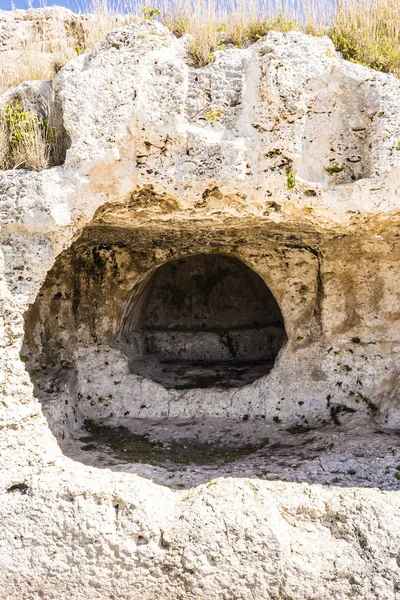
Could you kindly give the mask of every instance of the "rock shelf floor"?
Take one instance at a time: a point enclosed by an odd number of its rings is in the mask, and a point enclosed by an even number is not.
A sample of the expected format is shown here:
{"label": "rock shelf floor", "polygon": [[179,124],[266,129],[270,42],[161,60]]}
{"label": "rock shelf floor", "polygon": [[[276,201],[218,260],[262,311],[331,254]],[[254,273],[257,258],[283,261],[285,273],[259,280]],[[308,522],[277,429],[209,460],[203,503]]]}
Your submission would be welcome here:
{"label": "rock shelf floor", "polygon": [[240,387],[251,383],[260,378],[271,370],[273,366],[273,361],[268,361],[257,363],[229,363],[205,364],[182,362],[159,362],[154,356],[146,359],[132,362],[132,371],[138,375],[155,381],[168,389],[196,389],[214,386],[224,388]]}
{"label": "rock shelf floor", "polygon": [[343,415],[341,425],[326,425],[316,429],[288,428],[281,424],[267,425],[263,421],[215,419],[127,419],[122,423],[113,418],[97,423],[88,420],[83,429],[63,448],[66,455],[87,465],[136,474],[173,488],[187,488],[212,481],[220,477],[253,478],[313,483],[344,487],[372,487],[384,490],[400,490],[400,432],[387,431],[373,423],[369,416]]}

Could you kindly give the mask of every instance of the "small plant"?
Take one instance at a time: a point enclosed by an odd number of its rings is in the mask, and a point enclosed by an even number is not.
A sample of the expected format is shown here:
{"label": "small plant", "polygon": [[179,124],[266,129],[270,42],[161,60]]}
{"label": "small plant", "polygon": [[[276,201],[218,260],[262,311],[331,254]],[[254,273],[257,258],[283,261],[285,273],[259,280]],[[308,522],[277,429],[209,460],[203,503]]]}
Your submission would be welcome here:
{"label": "small plant", "polygon": [[297,335],[296,340],[296,342],[299,342],[303,340],[304,338],[305,337],[301,335]]}
{"label": "small plant", "polygon": [[222,116],[223,112],[219,109],[209,110],[205,115],[205,117],[207,121],[216,122],[218,122]]}
{"label": "small plant", "polygon": [[332,176],[341,172],[345,169],[344,168],[343,166],[334,165],[331,167],[325,167],[325,171],[331,176]]}
{"label": "small plant", "polygon": [[288,168],[286,169],[287,187],[288,189],[292,189],[294,188],[296,183],[295,178],[295,174],[293,169],[292,168]]}
{"label": "small plant", "polygon": [[283,11],[272,20],[270,27],[275,30],[279,31],[283,33],[287,33],[295,30],[300,28],[299,23],[294,19],[287,16]]}
{"label": "small plant", "polygon": [[192,67],[199,68],[204,67],[214,60],[214,53],[220,45],[220,33],[216,30],[218,29],[216,20],[212,15],[202,16],[195,21],[189,17],[187,24],[187,32],[191,34],[191,38],[188,45],[188,51],[187,60]]}
{"label": "small plant", "polygon": [[8,102],[0,115],[0,169],[13,169],[24,168],[39,171],[55,164],[60,164],[62,157],[61,145],[59,137],[55,129],[51,124],[47,115],[47,107],[44,108],[45,116],[34,110],[27,110],[20,99],[15,99]]}
{"label": "small plant", "polygon": [[400,480],[400,472],[396,471],[394,474],[394,477],[398,480]]}
{"label": "small plant", "polygon": [[77,45],[74,48],[75,52],[78,56],[84,53],[84,49],[81,46]]}
{"label": "small plant", "polygon": [[360,400],[366,404],[369,411],[374,414],[378,412],[378,406],[365,396],[359,392],[357,392],[356,395],[356,402],[360,402]]}
{"label": "small plant", "polygon": [[86,431],[93,431],[99,428],[100,427],[100,423],[99,423],[93,419],[85,419],[83,424]]}
{"label": "small plant", "polygon": [[359,344],[361,341],[359,337],[354,337],[351,339],[352,343],[357,344]]}
{"label": "small plant", "polygon": [[338,3],[328,33],[337,49],[341,52],[345,59],[374,68],[379,71],[390,72],[398,76],[400,71],[399,28],[399,6],[397,0],[372,0],[367,2],[363,0],[349,0]]}
{"label": "small plant", "polygon": [[273,421],[277,423],[280,423],[281,421],[281,420],[278,415],[276,415],[273,417]]}
{"label": "small plant", "polygon": [[154,7],[148,6],[142,8],[142,14],[144,19],[147,20],[151,20],[161,15],[161,14],[160,10]]}
{"label": "small plant", "polygon": [[340,421],[338,416],[341,410],[340,406],[333,406],[330,408],[330,412],[331,418],[334,424],[339,426],[341,425],[341,421]]}

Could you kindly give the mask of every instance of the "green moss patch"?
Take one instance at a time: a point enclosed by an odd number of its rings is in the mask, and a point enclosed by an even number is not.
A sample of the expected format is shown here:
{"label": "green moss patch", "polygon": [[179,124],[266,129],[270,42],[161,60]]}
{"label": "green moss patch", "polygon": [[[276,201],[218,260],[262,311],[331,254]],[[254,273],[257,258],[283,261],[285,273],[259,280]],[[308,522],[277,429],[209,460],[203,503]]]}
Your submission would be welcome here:
{"label": "green moss patch", "polygon": [[195,440],[179,439],[165,442],[150,440],[148,434],[139,435],[122,426],[115,427],[98,423],[90,419],[84,421],[84,426],[88,434],[79,440],[85,443],[81,450],[88,451],[99,450],[113,455],[113,457],[124,462],[143,463],[160,466],[166,466],[173,464],[189,465],[194,464],[203,466],[223,464],[236,461],[253,453],[262,448],[264,444],[256,445],[247,445],[239,447],[231,447],[201,442]]}

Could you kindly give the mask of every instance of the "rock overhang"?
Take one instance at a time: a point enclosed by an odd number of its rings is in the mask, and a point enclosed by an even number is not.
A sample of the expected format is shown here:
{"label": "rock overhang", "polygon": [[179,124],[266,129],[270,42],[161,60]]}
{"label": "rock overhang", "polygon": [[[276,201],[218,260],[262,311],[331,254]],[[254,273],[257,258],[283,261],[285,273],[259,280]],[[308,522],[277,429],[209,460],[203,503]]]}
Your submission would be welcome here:
{"label": "rock overhang", "polygon": [[[83,513],[96,514],[94,530],[100,532],[99,517],[91,504],[99,499],[97,480],[119,492],[101,493],[106,509],[105,523],[110,523],[108,509],[124,521],[124,531],[136,509],[127,502],[132,493],[142,509],[148,502],[157,515],[146,514],[146,523],[135,528],[135,542],[130,551],[162,566],[182,554],[194,564],[194,573],[202,572],[202,558],[194,559],[187,537],[194,533],[206,545],[207,528],[197,520],[203,513],[202,498],[207,494],[218,514],[216,525],[232,511],[224,505],[229,494],[244,493],[247,508],[256,520],[268,499],[275,506],[295,504],[290,495],[294,488],[336,540],[338,508],[344,500],[352,511],[350,495],[331,489],[254,481],[239,483],[224,481],[194,491],[187,533],[180,529],[185,547],[171,533],[170,511],[177,503],[166,490],[158,510],[153,501],[159,489],[125,473],[121,475],[72,463],[61,456],[35,403],[22,364],[17,365],[23,331],[22,315],[36,297],[57,256],[74,243],[111,247],[122,243],[134,245],[146,271],[173,258],[205,251],[232,254],[262,274],[279,301],[288,329],[291,352],[283,362],[292,375],[277,373],[275,382],[256,385],[257,402],[264,405],[272,387],[268,416],[302,428],[308,400],[313,396],[307,421],[340,406],[375,415],[384,424],[397,428],[398,285],[396,280],[400,153],[396,151],[399,128],[399,81],[330,56],[331,42],[302,35],[273,33],[249,49],[217,52],[215,62],[203,69],[190,69],[185,62],[185,40],[177,40],[159,24],[136,24],[108,36],[92,53],[78,58],[61,71],[54,84],[71,144],[64,165],[40,173],[4,172],[3,278],[6,392],[4,423],[17,428],[6,439],[7,453],[11,452],[13,435],[26,445],[17,452],[16,466],[9,469],[10,489],[18,477],[26,478],[35,491],[28,512],[41,504],[40,485],[57,470],[50,488],[66,491],[60,473],[70,473],[69,494],[75,500],[84,489]],[[286,524],[274,507],[279,536],[271,518],[263,534],[274,539],[270,551],[285,556]],[[373,502],[384,502],[378,492],[371,496],[359,490],[356,495],[369,515]],[[241,411],[237,394],[229,406],[248,419],[257,416],[256,410]],[[192,416],[204,408],[204,392],[195,395]],[[261,577],[257,594],[270,594],[272,583]],[[361,558],[350,542],[346,548],[359,569]],[[303,598],[310,584],[308,578],[294,593]],[[318,514],[322,499],[336,508]],[[175,549],[171,560],[160,557],[171,545]],[[199,581],[193,573],[190,585],[195,596]],[[250,558],[245,555],[239,570],[248,570]],[[42,471],[38,468],[48,454],[54,455]],[[209,591],[220,589],[212,573]],[[336,419],[354,418],[344,412],[333,413]],[[348,516],[350,534],[359,525]],[[179,586],[183,574],[175,568],[174,575]],[[332,552],[339,554],[339,544],[331,541]],[[31,440],[32,432],[41,433],[42,440]],[[376,557],[386,556],[384,548],[376,550]],[[253,597],[246,587],[240,597]],[[28,456],[35,456],[33,468],[28,465]],[[289,389],[280,395],[280,386],[289,384]],[[287,409],[283,397],[294,400]],[[176,585],[161,576],[163,585]],[[234,577],[227,588],[238,585]],[[143,383],[138,394],[147,394]],[[154,595],[161,592],[152,582]],[[394,544],[388,532],[388,547]],[[76,416],[71,410],[71,427]]]}

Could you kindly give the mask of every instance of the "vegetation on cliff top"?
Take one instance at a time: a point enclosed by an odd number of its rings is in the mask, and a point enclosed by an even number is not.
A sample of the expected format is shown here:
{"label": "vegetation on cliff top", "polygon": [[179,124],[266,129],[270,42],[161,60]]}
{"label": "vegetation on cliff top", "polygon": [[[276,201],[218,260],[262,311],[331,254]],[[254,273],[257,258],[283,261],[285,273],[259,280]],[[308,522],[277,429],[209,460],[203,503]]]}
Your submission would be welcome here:
{"label": "vegetation on cliff top", "polygon": [[[286,32],[295,30],[314,35],[328,35],[345,59],[400,77],[400,0],[233,0],[155,0],[149,5],[140,0],[116,0],[117,4],[111,5],[108,0],[93,0],[84,12],[92,12],[92,18],[87,20],[84,27],[78,29],[67,22],[63,27],[70,27],[68,34],[52,35],[42,27],[36,30],[10,69],[9,57],[4,60],[0,52],[0,93],[26,80],[38,79],[51,80],[60,68],[74,56],[82,53],[112,30],[121,25],[121,20],[153,19],[161,21],[178,37],[188,34],[188,60],[193,67],[205,66],[214,59],[214,52],[230,46],[245,47],[261,38],[271,30]],[[39,118],[22,107],[17,111],[8,106],[9,115],[4,110],[0,116],[0,168],[28,168],[39,170],[56,163],[54,133],[44,117]]]}
{"label": "vegetation on cliff top", "polygon": [[212,60],[214,52],[228,44],[242,47],[254,42],[272,30],[284,32],[296,30],[313,35],[326,35],[331,38],[336,48],[346,59],[363,64],[377,70],[400,76],[400,0],[237,0],[233,3],[228,0],[224,3],[219,0],[160,0],[160,5],[156,4],[160,14],[158,18],[163,22],[178,36],[189,33],[193,36],[189,46],[191,61],[194,66],[203,66]]}
{"label": "vegetation on cliff top", "polygon": [[46,27],[38,27],[24,45],[24,51],[11,69],[2,60],[0,52],[0,93],[26,80],[38,79],[49,80],[69,60],[92,46],[109,32],[122,24],[120,20],[153,19],[161,21],[178,37],[189,33],[192,37],[189,46],[190,60],[194,66],[203,66],[212,60],[214,52],[230,44],[241,47],[256,41],[273,29],[284,32],[297,30],[314,35],[328,35],[336,47],[346,59],[363,64],[377,70],[400,76],[400,0],[150,0],[147,4],[142,0],[91,0],[84,10],[93,16],[80,27],[65,21],[64,27],[69,30],[59,35],[50,34]]}

